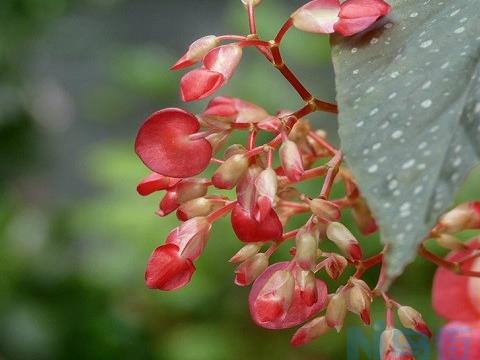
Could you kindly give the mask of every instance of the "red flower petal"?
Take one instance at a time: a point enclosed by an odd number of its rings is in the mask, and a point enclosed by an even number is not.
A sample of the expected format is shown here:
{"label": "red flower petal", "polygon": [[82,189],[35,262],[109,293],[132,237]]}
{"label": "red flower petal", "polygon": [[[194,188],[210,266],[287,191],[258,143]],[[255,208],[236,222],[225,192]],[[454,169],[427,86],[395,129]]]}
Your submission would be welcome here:
{"label": "red flower petal", "polygon": [[148,287],[154,289],[166,290],[166,291],[178,289],[188,284],[195,270],[195,267],[191,261],[192,260],[182,258],[179,253],[179,247],[173,244],[165,244],[155,249],[149,260],[145,274],[145,280]]}
{"label": "red flower petal", "polygon": [[283,270],[287,268],[290,262],[281,262],[272,265],[266,269],[254,283],[251,289],[249,297],[249,306],[251,315],[254,322],[259,326],[270,329],[284,329],[296,326],[306,321],[324,309],[328,295],[328,291],[324,282],[317,279],[317,289],[318,295],[317,300],[311,307],[307,306],[302,298],[300,290],[297,283],[295,287],[295,294],[291,305],[286,315],[283,319],[269,322],[261,322],[259,319],[258,314],[256,314],[254,304],[260,292],[266,283],[275,272],[279,270]]}
{"label": "red flower petal", "polygon": [[231,77],[232,77],[241,60],[243,51],[241,47],[236,44],[229,44],[214,48],[208,53],[203,60],[203,63],[206,69],[222,74],[227,82]]}
{"label": "red flower petal", "polygon": [[137,186],[137,191],[141,196],[146,196],[154,192],[167,189],[173,186],[178,183],[181,179],[172,178],[168,177],[155,173],[151,173],[151,174],[144,178]]}
{"label": "red flower petal", "polygon": [[231,216],[231,222],[235,233],[240,240],[244,242],[262,242],[280,239],[283,233],[283,227],[275,211],[272,208],[269,213],[265,215],[263,221],[259,222],[256,220],[252,213],[244,209],[238,204],[237,204],[233,210]]}
{"label": "red flower petal", "polygon": [[480,359],[480,322],[472,323],[452,322],[442,328],[439,338],[439,350],[440,360],[476,360]]}
{"label": "red flower petal", "polygon": [[[438,314],[448,320],[473,321],[480,319],[480,304],[473,304],[474,299],[470,295],[470,282],[475,279],[464,276],[458,275],[444,268],[440,267],[436,272],[433,283],[432,297],[433,307]],[[452,261],[458,260],[471,253],[471,250],[465,251],[453,251],[447,258]],[[464,263],[463,268],[471,270],[475,260]],[[470,249],[480,249],[480,242],[476,241],[470,244]],[[480,292],[479,288],[476,292]],[[475,299],[478,300],[478,295]]]}
{"label": "red flower petal", "polygon": [[137,154],[145,164],[148,167],[155,172],[165,176],[179,178],[188,177],[196,175],[203,171],[209,164],[212,154],[212,148],[209,142],[204,139],[190,140],[189,135],[196,133],[200,126],[198,121],[195,116],[183,110],[174,108],[169,108],[157,112],[150,116],[141,127],[136,138],[135,149]]}
{"label": "red flower petal", "polygon": [[298,9],[291,17],[293,21],[293,25],[300,30],[309,32],[325,34],[329,33],[333,33],[333,25],[337,22],[340,9],[340,4],[339,0],[313,0]]}
{"label": "red flower petal", "polygon": [[201,68],[190,71],[183,76],[180,82],[180,93],[182,100],[186,102],[190,101],[199,100],[209,96],[224,84],[225,80],[224,76],[221,73]]}
{"label": "red flower petal", "polygon": [[335,32],[336,32],[343,36],[350,36],[360,32],[366,29],[378,19],[377,15],[372,17],[365,17],[353,19],[340,19],[334,26]]}
{"label": "red flower petal", "polygon": [[389,4],[382,0],[346,0],[341,6],[339,16],[344,19],[354,19],[368,17],[378,17],[386,15],[390,12],[391,8]]}

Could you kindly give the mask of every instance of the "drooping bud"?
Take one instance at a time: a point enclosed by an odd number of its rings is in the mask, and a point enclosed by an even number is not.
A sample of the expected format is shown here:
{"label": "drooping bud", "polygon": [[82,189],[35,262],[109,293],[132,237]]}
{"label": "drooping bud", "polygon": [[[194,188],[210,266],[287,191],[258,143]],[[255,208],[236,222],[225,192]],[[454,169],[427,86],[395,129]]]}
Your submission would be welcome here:
{"label": "drooping bud", "polygon": [[[366,325],[370,325],[370,307],[372,300],[370,292],[367,285],[362,281],[362,283],[357,282],[353,283],[353,286],[346,292],[347,296],[347,306],[348,310],[360,316],[362,320]],[[364,285],[360,285],[363,283]]]}
{"label": "drooping bud", "polygon": [[148,287],[152,289],[156,289],[168,291],[180,288],[188,284],[195,270],[195,267],[190,259],[182,257],[178,246],[174,244],[165,244],[155,249],[150,258],[145,273],[145,280]]}
{"label": "drooping bud", "polygon": [[262,108],[256,105],[240,99],[231,97],[216,97],[210,102],[205,110],[202,114],[202,118],[215,120],[226,123],[247,124],[252,124],[257,123],[269,116],[267,112]]}
{"label": "drooping bud", "polygon": [[439,224],[434,230],[440,232],[453,233],[469,229],[480,229],[480,201],[476,201],[474,202],[470,202],[464,203],[456,207],[445,214],[440,218]]}
{"label": "drooping bud", "polygon": [[297,263],[302,269],[307,270],[312,270],[316,265],[317,254],[318,244],[317,240],[312,233],[305,231],[299,231],[296,237],[296,250],[295,259]]}
{"label": "drooping bud", "polygon": [[285,174],[290,181],[295,182],[299,181],[304,173],[304,169],[300,152],[296,144],[292,141],[284,138],[282,145],[280,147],[279,151],[281,163]]}
{"label": "drooping bud", "polygon": [[257,220],[261,221],[267,216],[271,209],[273,205],[277,191],[278,187],[277,175],[273,169],[267,168],[260,173],[255,180],[255,184],[257,199],[256,201],[258,210],[257,216]]}
{"label": "drooping bud", "polygon": [[400,306],[397,311],[398,316],[403,326],[410,329],[414,330],[430,338],[432,337],[432,334],[428,327],[426,323],[423,319],[421,314],[417,311],[411,307],[407,306]]}
{"label": "drooping bud", "polygon": [[400,330],[393,328],[388,328],[383,331],[380,340],[380,356],[381,360],[415,360],[413,353],[407,339]]}
{"label": "drooping bud", "polygon": [[442,247],[446,249],[453,250],[459,250],[466,249],[467,247],[464,243],[457,238],[451,235],[447,234],[440,234],[436,239],[437,244]]}
{"label": "drooping bud", "polygon": [[335,243],[342,252],[349,257],[354,260],[360,260],[362,257],[362,251],[358,242],[358,241],[350,231],[342,224],[338,222],[332,222],[328,224],[326,232],[328,239]]}
{"label": "drooping bud", "polygon": [[183,258],[187,258],[193,261],[197,259],[200,256],[204,249],[210,233],[211,224],[206,217],[196,217],[185,222],[178,227],[172,230],[168,236],[166,242],[168,244],[175,244],[179,249],[180,254]]}
{"label": "drooping bud", "polygon": [[326,260],[325,266],[325,270],[330,277],[334,280],[338,279],[343,273],[346,268],[348,264],[348,262],[346,258],[340,255],[336,254],[331,254]]}
{"label": "drooping bud", "polygon": [[243,175],[247,170],[249,165],[249,158],[244,154],[237,154],[229,158],[217,169],[212,178],[212,182],[214,186],[220,189],[232,189],[237,183]]}
{"label": "drooping bud", "polygon": [[343,326],[344,320],[346,316],[347,310],[347,305],[346,301],[345,296],[342,292],[338,292],[331,297],[326,311],[326,320],[329,327],[335,328],[338,333]]}
{"label": "drooping bud", "polygon": [[166,177],[162,175],[156,173],[152,173],[144,178],[137,186],[137,192],[142,196],[146,196],[154,192],[158,191],[165,190],[173,186],[181,180],[181,179]]}
{"label": "drooping bud", "polygon": [[293,25],[298,29],[302,31],[325,34],[334,33],[334,25],[339,19],[338,15],[340,11],[340,4],[339,0],[313,0],[303,6],[291,15],[293,21]]}
{"label": "drooping bud", "polygon": [[260,322],[270,322],[284,318],[293,300],[295,285],[295,281],[289,270],[279,270],[273,274],[264,286],[260,291],[254,303],[254,308]]}
{"label": "drooping bud", "polygon": [[179,206],[177,210],[177,216],[179,220],[184,221],[196,217],[201,217],[209,215],[213,211],[219,208],[223,205],[222,198],[217,196],[209,196],[207,197],[202,197],[190,200],[186,202]]}
{"label": "drooping bud", "polygon": [[299,346],[304,345],[319,337],[323,335],[330,330],[329,326],[327,324],[325,316],[324,316],[313,319],[309,322],[297,330],[293,336],[290,342],[293,346]]}
{"label": "drooping bud", "polygon": [[192,178],[183,180],[176,185],[177,199],[178,203],[181,204],[193,199],[195,199],[203,196],[207,194],[208,188],[208,179]]}
{"label": "drooping bud", "polygon": [[329,221],[338,221],[341,217],[341,212],[339,207],[334,203],[330,201],[322,199],[317,198],[309,201],[309,203],[312,213],[318,217],[325,219]]}
{"label": "drooping bud", "polygon": [[318,292],[316,286],[316,279],[315,274],[311,271],[307,271],[299,269],[297,270],[296,279],[297,283],[300,289],[300,293],[301,297],[307,306],[311,306],[317,302],[318,298]]}
{"label": "drooping bud", "polygon": [[188,50],[171,68],[171,70],[177,70],[185,68],[194,64],[202,60],[206,56],[209,51],[218,46],[219,46],[220,42],[217,37],[213,35],[209,35],[201,38],[197,40],[190,45]]}
{"label": "drooping bud", "polygon": [[263,253],[257,253],[240,264],[237,268],[235,272],[235,284],[239,286],[247,286],[251,284],[268,266],[268,257]]}
{"label": "drooping bud", "polygon": [[243,262],[249,258],[253,256],[259,252],[263,244],[259,243],[251,243],[253,244],[248,244],[242,247],[229,261],[231,263],[239,263]]}

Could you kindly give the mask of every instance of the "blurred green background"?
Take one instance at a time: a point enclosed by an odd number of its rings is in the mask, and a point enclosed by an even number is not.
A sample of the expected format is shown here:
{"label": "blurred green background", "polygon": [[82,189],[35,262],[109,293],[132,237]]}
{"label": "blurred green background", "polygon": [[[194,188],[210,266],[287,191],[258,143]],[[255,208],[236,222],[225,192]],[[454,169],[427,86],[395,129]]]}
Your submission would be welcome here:
{"label": "blurred green background", "polygon": [[[178,292],[162,293],[149,290],[144,286],[143,273],[149,255],[177,222],[173,215],[163,220],[154,215],[160,196],[141,198],[134,192],[137,181],[148,173],[133,153],[133,141],[140,124],[150,112],[169,106],[181,106],[198,112],[206,103],[181,105],[178,96],[179,73],[169,73],[168,68],[196,38],[209,34],[244,33],[248,24],[239,0],[0,0],[0,359],[156,359],[179,360],[264,359],[373,359],[378,350],[372,346],[358,358],[352,348],[352,337],[358,339],[358,330],[368,345],[376,331],[362,327],[358,319],[351,317],[344,331],[338,335],[332,333],[304,348],[294,349],[288,345],[292,330],[272,332],[255,327],[249,317],[247,305],[248,290],[233,285],[233,267],[225,261],[240,247],[226,219],[217,226],[190,285]],[[241,66],[231,83],[220,92],[254,101],[272,112],[279,108],[297,109],[301,104],[282,78],[255,51],[247,51]],[[332,68],[330,64],[328,38],[293,32],[287,36],[284,51],[286,59],[305,82],[320,98],[334,100]],[[430,308],[430,287],[434,266],[418,260],[395,285],[392,294],[398,301],[418,308],[436,331],[441,324]],[[302,1],[265,0],[258,13],[259,33],[270,39],[283,21]],[[317,115],[312,117],[313,123],[329,130],[336,142],[334,117]],[[461,193],[461,199],[471,198],[480,178],[477,172]],[[373,254],[380,248],[378,238],[365,239],[368,254]],[[374,319],[382,322],[381,306],[374,305]],[[423,359],[435,358],[433,344]],[[378,274],[374,271],[367,278],[373,282]],[[311,182],[305,190],[316,188]]]}

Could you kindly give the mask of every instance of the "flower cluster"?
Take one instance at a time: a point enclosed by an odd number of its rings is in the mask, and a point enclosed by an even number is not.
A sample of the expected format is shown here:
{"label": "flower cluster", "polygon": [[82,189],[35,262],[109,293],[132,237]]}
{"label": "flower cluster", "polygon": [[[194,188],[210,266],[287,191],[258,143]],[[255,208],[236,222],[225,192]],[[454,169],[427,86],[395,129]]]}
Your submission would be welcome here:
{"label": "flower cluster", "polygon": [[[413,354],[404,336],[394,325],[393,313],[395,309],[402,325],[427,336],[431,334],[420,313],[391,299],[383,290],[383,270],[374,289],[361,279],[364,273],[375,265],[383,264],[383,251],[370,258],[363,258],[361,245],[352,233],[342,222],[342,211],[350,208],[360,233],[369,234],[376,232],[377,225],[351,174],[343,163],[342,152],[329,143],[323,130],[313,130],[306,117],[316,111],[337,113],[337,105],[314,98],[284,62],[280,50],[283,37],[292,28],[315,33],[349,36],[365,30],[379,18],[389,13],[391,7],[382,0],[348,0],[340,4],[339,0],[314,0],[301,7],[289,17],[273,40],[263,41],[256,33],[255,10],[262,0],[241,0],[248,13],[250,31],[248,35],[206,36],[194,42],[183,56],[172,66],[172,70],[179,70],[200,63],[199,67],[185,74],[180,81],[180,96],[185,101],[201,100],[212,95],[232,78],[247,47],[256,49],[279,71],[298,93],[305,104],[296,111],[281,110],[271,115],[261,107],[241,99],[223,96],[213,98],[202,112],[196,115],[177,108],[163,109],[151,115],[141,127],[136,138],[135,151],[152,173],[140,182],[136,191],[144,196],[160,191],[165,191],[156,214],[165,216],[173,212],[182,223],[170,232],[164,244],[155,249],[149,261],[145,275],[147,286],[153,289],[172,290],[188,285],[195,271],[195,262],[201,255],[207,243],[212,225],[225,215],[230,214],[231,225],[237,237],[244,244],[230,260],[236,267],[234,281],[238,286],[252,286],[249,297],[249,306],[252,320],[263,328],[282,329],[302,325],[292,337],[291,343],[296,346],[305,344],[332,329],[340,331],[348,312],[358,315],[363,323],[370,324],[370,306],[375,297],[385,300],[387,325],[381,341],[381,359],[413,359]],[[447,242],[446,233],[461,226],[478,225],[480,217],[463,216],[463,211],[472,211],[470,207],[455,215],[447,215],[432,233]],[[354,267],[354,274],[333,292],[329,292],[322,276],[338,279],[348,267]],[[301,192],[296,185],[310,179],[319,179],[321,186],[317,195],[312,197]],[[271,264],[271,257],[281,245],[290,241],[294,242],[290,249],[291,259]],[[302,227],[287,231],[290,219],[301,214],[308,214],[309,218]],[[230,143],[233,132],[245,132],[245,144]],[[342,197],[332,199],[331,192],[335,182],[345,191]],[[336,245],[337,252],[327,252],[320,249],[321,243],[328,241]],[[219,190],[234,189],[236,196],[232,199]],[[258,135],[263,132],[271,139],[259,144]],[[208,178],[200,176],[209,166],[214,175]],[[433,255],[424,249],[423,255],[432,259]]]}

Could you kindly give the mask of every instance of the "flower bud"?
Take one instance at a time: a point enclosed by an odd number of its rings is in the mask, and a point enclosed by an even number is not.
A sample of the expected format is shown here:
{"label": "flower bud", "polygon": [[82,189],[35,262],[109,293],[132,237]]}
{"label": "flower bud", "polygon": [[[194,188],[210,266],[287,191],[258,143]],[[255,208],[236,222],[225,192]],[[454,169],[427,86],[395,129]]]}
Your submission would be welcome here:
{"label": "flower bud", "polygon": [[284,139],[279,151],[281,163],[286,176],[290,181],[295,182],[299,181],[304,173],[304,169],[300,152],[297,146],[292,140]]}
{"label": "flower bud", "polygon": [[455,250],[462,250],[467,248],[467,246],[461,241],[455,237],[451,235],[447,234],[440,234],[436,239],[437,244],[442,247],[446,249]]}
{"label": "flower bud", "polygon": [[209,35],[201,38],[197,40],[190,45],[188,50],[171,68],[171,70],[178,70],[192,65],[201,60],[206,56],[209,51],[218,46],[219,46],[220,42],[217,37],[213,35]]}
{"label": "flower bud", "polygon": [[240,264],[237,268],[235,272],[235,284],[239,286],[247,286],[251,284],[268,266],[268,257],[263,253],[258,253],[249,258]]}
{"label": "flower bud", "polygon": [[156,173],[152,173],[146,177],[138,184],[137,188],[137,192],[142,196],[146,196],[154,192],[158,191],[165,190],[177,184],[181,179],[167,177]]}
{"label": "flower bud", "polygon": [[365,289],[366,283],[365,286],[355,282],[351,288],[346,292],[347,296],[347,306],[348,310],[360,316],[362,320],[366,325],[370,325],[370,307],[372,300],[369,288]]}
{"label": "flower bud", "polygon": [[218,208],[222,206],[221,199],[221,197],[202,197],[190,200],[186,202],[179,206],[177,210],[177,216],[179,220],[184,221],[196,217],[200,217],[209,215],[213,211]]}
{"label": "flower bud", "polygon": [[259,322],[271,322],[285,317],[293,299],[295,286],[295,281],[289,270],[279,270],[273,274],[260,291],[254,303],[254,308]]}
{"label": "flower bud", "polygon": [[309,203],[312,213],[318,217],[330,221],[335,221],[339,220],[341,216],[341,212],[339,207],[335,204],[330,201],[322,199],[312,199]]}
{"label": "flower bud", "polygon": [[311,271],[305,271],[299,269],[296,276],[296,280],[300,289],[300,294],[303,300],[307,306],[311,306],[317,302],[318,298],[318,293],[316,285],[316,279],[315,274]]}
{"label": "flower bud", "polygon": [[257,125],[258,128],[265,131],[272,133],[278,133],[281,131],[282,127],[282,123],[279,118],[274,116],[270,116],[260,121]]}
{"label": "flower bud", "polygon": [[208,190],[208,179],[203,179],[192,178],[183,180],[176,185],[177,199],[178,203],[181,204],[190,200],[204,196]]}
{"label": "flower bud", "polygon": [[397,329],[392,328],[388,328],[381,333],[380,344],[380,356],[381,360],[415,360],[413,353],[409,344],[407,340],[401,331]]}
{"label": "flower bud", "polygon": [[373,217],[371,212],[364,198],[360,197],[352,204],[352,214],[355,222],[359,229],[362,234],[367,235],[371,234],[377,231],[378,227],[374,218]]}
{"label": "flower bud", "polygon": [[301,231],[297,234],[296,241],[296,250],[295,259],[297,263],[302,269],[307,270],[312,270],[316,265],[317,253],[318,245],[317,241],[313,235],[309,232],[305,231]]}
{"label": "flower bud", "polygon": [[159,205],[159,208],[156,213],[159,216],[163,217],[169,214],[177,209],[179,205],[178,200],[178,195],[176,189],[177,188],[172,188],[166,192]]}
{"label": "flower bud", "polygon": [[294,346],[300,346],[306,344],[328,332],[330,328],[328,326],[326,320],[324,316],[313,319],[309,322],[297,330],[293,336],[290,343]]}
{"label": "flower bud", "polygon": [[180,254],[183,258],[187,258],[193,261],[199,257],[203,251],[208,239],[211,227],[211,224],[206,217],[196,217],[185,222],[178,227],[172,230],[168,236],[166,242],[168,244],[175,244],[179,249]]}
{"label": "flower bud", "polygon": [[335,328],[339,333],[342,328],[347,311],[347,305],[344,293],[339,292],[339,293],[333,295],[330,300],[326,312],[326,321],[329,327]]}
{"label": "flower bud", "polygon": [[328,275],[334,280],[338,279],[343,273],[346,268],[348,264],[348,262],[346,258],[340,255],[336,254],[331,254],[326,260],[326,262],[325,269]]}
{"label": "flower bud", "polygon": [[249,165],[249,160],[247,156],[243,154],[237,154],[229,158],[217,169],[212,178],[212,182],[214,186],[220,189],[232,189],[237,183],[243,175],[247,170]]}
{"label": "flower bud", "polygon": [[208,119],[214,119],[226,123],[247,124],[245,125],[256,123],[268,117],[268,113],[262,108],[256,105],[240,99],[231,97],[216,97],[210,102],[205,110],[202,114],[202,117]]}
{"label": "flower bud", "polygon": [[255,180],[255,185],[257,197],[257,202],[258,214],[257,221],[263,221],[268,214],[271,210],[274,202],[278,187],[277,176],[274,170],[270,168],[267,168],[260,173]]}
{"label": "flower bud", "polygon": [[464,203],[456,207],[445,214],[440,218],[439,224],[436,228],[437,231],[449,233],[453,233],[469,229],[476,229],[480,228],[480,201]]}
{"label": "flower bud", "polygon": [[298,29],[302,31],[325,34],[334,33],[334,25],[339,19],[338,15],[340,11],[340,3],[337,1],[313,0],[304,5],[291,15],[293,21],[293,25]]}
{"label": "flower bud", "polygon": [[231,130],[226,130],[222,131],[216,132],[207,136],[206,138],[211,145],[214,154],[217,151],[226,143],[228,139],[231,134]]}
{"label": "flower bud", "polygon": [[421,314],[417,311],[411,307],[407,306],[400,306],[397,311],[398,316],[403,326],[410,329],[414,330],[430,338],[433,336],[427,325],[423,319]]}
{"label": "flower bud", "polygon": [[347,256],[354,260],[360,260],[362,257],[362,251],[359,244],[357,240],[351,232],[342,224],[338,222],[330,222],[327,227],[326,234],[329,239],[336,244],[339,249]]}
{"label": "flower bud", "polygon": [[259,252],[263,244],[259,243],[252,243],[244,246],[228,261],[231,263],[241,263],[253,256]]}

